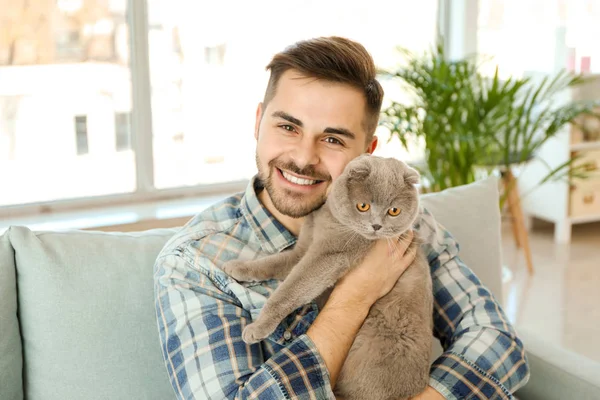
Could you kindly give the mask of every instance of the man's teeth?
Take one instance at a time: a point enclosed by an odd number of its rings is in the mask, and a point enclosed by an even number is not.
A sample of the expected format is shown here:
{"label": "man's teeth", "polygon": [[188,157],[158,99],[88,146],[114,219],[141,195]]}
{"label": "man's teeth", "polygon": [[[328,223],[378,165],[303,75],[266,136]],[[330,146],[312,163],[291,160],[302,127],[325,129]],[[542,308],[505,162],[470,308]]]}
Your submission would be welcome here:
{"label": "man's teeth", "polygon": [[318,182],[315,180],[302,179],[291,175],[284,171],[281,171],[283,176],[285,177],[285,179],[295,184],[302,185],[312,185]]}

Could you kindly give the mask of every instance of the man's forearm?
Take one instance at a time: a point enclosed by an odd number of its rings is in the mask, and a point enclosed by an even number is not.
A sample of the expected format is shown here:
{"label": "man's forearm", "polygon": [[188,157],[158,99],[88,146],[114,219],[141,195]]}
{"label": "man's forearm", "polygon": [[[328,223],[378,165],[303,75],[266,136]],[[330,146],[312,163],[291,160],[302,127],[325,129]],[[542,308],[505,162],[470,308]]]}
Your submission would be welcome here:
{"label": "man's forearm", "polygon": [[307,332],[307,334],[314,343],[324,361],[329,372],[332,389],[335,387],[340,371],[357,334],[368,314],[372,302],[360,300],[350,291],[346,291],[338,286],[332,293],[328,301]]}

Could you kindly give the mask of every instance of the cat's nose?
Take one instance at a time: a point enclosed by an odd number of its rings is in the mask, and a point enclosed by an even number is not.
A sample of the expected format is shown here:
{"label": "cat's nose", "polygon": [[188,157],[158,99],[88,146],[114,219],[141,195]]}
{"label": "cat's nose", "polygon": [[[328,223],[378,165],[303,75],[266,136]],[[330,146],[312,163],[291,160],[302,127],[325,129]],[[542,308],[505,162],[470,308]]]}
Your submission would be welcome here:
{"label": "cat's nose", "polygon": [[378,224],[373,224],[372,226],[375,231],[377,231],[382,228],[382,226]]}

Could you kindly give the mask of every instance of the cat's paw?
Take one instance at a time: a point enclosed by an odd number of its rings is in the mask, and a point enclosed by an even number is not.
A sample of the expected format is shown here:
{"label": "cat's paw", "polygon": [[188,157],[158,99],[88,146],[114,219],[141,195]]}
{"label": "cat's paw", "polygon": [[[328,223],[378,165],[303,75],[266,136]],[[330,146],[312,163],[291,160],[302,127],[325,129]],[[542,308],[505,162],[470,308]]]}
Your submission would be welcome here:
{"label": "cat's paw", "polygon": [[233,260],[227,262],[223,264],[221,268],[225,273],[233,278],[238,281],[253,281],[252,277],[248,273],[248,269],[245,265],[244,261],[237,260]]}
{"label": "cat's paw", "polygon": [[258,323],[252,323],[245,327],[242,333],[242,338],[245,343],[250,344],[257,343],[265,339],[271,334],[273,330],[269,330],[269,329],[262,326]]}

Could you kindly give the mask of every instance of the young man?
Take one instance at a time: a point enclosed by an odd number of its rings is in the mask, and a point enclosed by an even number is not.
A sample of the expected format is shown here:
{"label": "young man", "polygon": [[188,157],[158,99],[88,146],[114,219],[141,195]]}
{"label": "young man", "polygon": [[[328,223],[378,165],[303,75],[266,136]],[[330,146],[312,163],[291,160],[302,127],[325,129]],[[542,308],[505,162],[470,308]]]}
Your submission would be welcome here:
{"label": "young man", "polygon": [[[385,242],[377,243],[365,261],[339,281],[322,310],[309,303],[284,320],[274,334],[259,344],[247,345],[241,339],[242,330],[258,313],[279,282],[273,280],[252,284],[236,282],[218,268],[226,261],[237,258],[250,259],[288,249],[294,245],[304,217],[325,203],[327,189],[353,158],[375,149],[377,140],[374,136],[384,92],[375,78],[376,71],[372,58],[360,44],[341,38],[319,38],[296,43],[275,56],[268,66],[271,75],[264,99],[257,109],[255,131],[258,174],[244,193],[226,199],[195,217],[167,243],[157,259],[155,267],[156,311],[166,366],[175,392],[180,399],[334,399],[332,390],[349,349],[372,304],[390,290],[415,255],[407,251],[399,260],[390,255]],[[417,399],[511,399],[511,392],[527,382],[529,372],[522,344],[495,299],[458,257],[458,244],[424,209],[414,227],[424,242],[431,268],[435,298],[434,333],[442,342],[446,352],[432,365],[429,386]]]}

